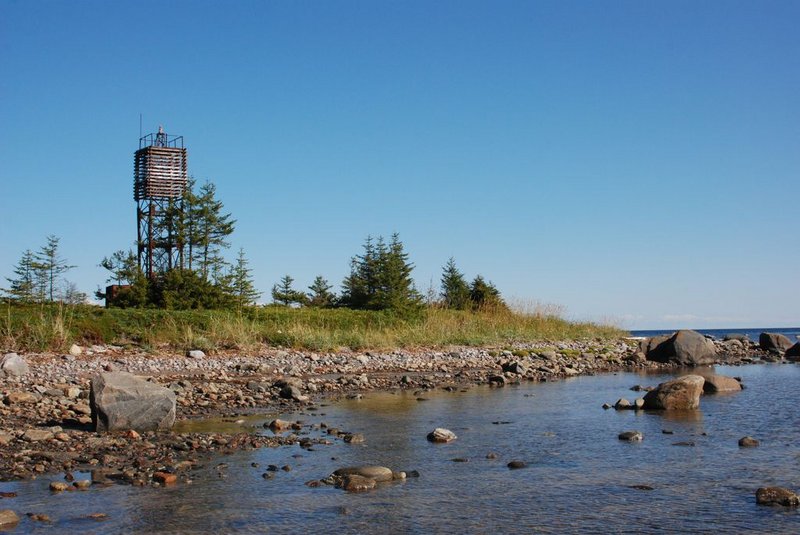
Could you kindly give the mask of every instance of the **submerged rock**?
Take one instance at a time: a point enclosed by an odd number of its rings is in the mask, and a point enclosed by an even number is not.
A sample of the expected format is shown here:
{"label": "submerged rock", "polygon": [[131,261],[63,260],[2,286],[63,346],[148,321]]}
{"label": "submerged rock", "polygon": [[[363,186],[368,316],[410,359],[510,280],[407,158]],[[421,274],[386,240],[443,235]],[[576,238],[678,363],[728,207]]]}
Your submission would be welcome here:
{"label": "submerged rock", "polygon": [[689,330],[681,330],[669,337],[658,337],[650,339],[646,347],[646,356],[647,360],[664,363],[670,362],[685,366],[699,366],[713,364],[717,357],[716,349],[713,342],[698,332]]}
{"label": "submerged rock", "polygon": [[430,432],[427,436],[427,440],[431,442],[438,443],[446,443],[451,442],[457,439],[457,436],[451,431],[447,429],[443,428],[437,428]]}
{"label": "submerged rock", "polygon": [[738,441],[738,445],[741,447],[755,447],[759,446],[760,442],[754,438],[749,436],[745,436]]}
{"label": "submerged rock", "polygon": [[618,435],[618,439],[624,441],[635,442],[642,441],[644,437],[640,431],[626,431]]}
{"label": "submerged rock", "polygon": [[734,378],[721,375],[711,374],[709,375],[704,375],[705,382],[703,388],[704,393],[709,394],[728,392],[733,392],[742,390],[742,386],[740,382]]}
{"label": "submerged rock", "polygon": [[355,474],[345,476],[337,483],[337,487],[341,488],[348,492],[363,492],[371,490],[376,487],[377,483],[374,479]]}
{"label": "submerged rock", "polygon": [[644,408],[658,410],[693,410],[699,408],[700,398],[705,380],[702,376],[694,375],[687,375],[674,380],[668,381],[660,384],[652,391],[647,393],[644,398]]}
{"label": "submerged rock", "polygon": [[756,503],[760,505],[771,505],[794,506],[800,505],[800,497],[794,491],[779,487],[763,487],[756,490]]}
{"label": "submerged rock", "polygon": [[380,466],[365,465],[363,466],[348,467],[337,469],[332,475],[342,477],[352,475],[357,475],[366,478],[372,479],[379,482],[390,481],[395,478],[391,469],[386,467]]}
{"label": "submerged rock", "polygon": [[170,429],[175,421],[176,407],[176,395],[170,390],[125,372],[108,372],[94,377],[91,382],[90,401],[92,421],[97,432],[133,429],[137,431],[146,431]]}

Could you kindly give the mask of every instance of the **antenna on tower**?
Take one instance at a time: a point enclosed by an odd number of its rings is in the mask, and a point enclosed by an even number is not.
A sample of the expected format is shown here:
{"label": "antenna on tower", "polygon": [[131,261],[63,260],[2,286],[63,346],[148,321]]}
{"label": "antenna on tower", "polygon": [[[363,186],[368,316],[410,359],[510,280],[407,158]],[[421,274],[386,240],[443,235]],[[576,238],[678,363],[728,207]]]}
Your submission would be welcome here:
{"label": "antenna on tower", "polygon": [[142,124],[142,113],[140,113],[139,129],[140,129],[139,137],[140,139],[143,137]]}

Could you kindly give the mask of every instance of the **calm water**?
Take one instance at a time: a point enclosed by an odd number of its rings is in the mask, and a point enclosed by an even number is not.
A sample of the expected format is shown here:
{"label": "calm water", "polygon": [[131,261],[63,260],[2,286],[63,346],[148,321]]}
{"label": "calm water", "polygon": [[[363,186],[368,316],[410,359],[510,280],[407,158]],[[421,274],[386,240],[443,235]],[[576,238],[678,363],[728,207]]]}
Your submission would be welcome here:
{"label": "calm water", "polygon": [[[18,513],[47,512],[55,522],[49,526],[24,519],[17,531],[57,532],[292,533],[318,532],[357,533],[572,533],[725,532],[800,533],[800,513],[796,510],[755,506],[755,488],[774,484],[800,490],[800,416],[797,409],[800,366],[775,364],[717,369],[719,373],[741,376],[748,388],[738,394],[703,398],[701,411],[678,417],[666,414],[604,411],[599,406],[623,396],[632,399],[637,395],[627,389],[636,384],[656,384],[668,376],[624,374],[580,378],[492,390],[477,386],[464,393],[430,392],[422,403],[412,393],[369,394],[361,401],[344,401],[304,415],[286,415],[314,423],[323,422],[367,435],[366,444],[319,446],[312,453],[293,447],[239,453],[209,462],[192,484],[159,489],[116,486],[50,496],[47,487],[50,478],[24,483],[0,484],[0,491],[17,490],[20,497],[0,501],[0,508],[13,507]],[[367,494],[349,494],[329,487],[309,488],[303,482],[324,477],[338,467],[364,463],[385,465],[398,470],[419,470],[420,478],[385,485]],[[424,437],[436,425],[449,428],[460,436],[453,444],[432,445]],[[642,430],[646,440],[636,445],[616,439],[622,430]],[[267,464],[291,465],[292,472],[277,472],[273,481],[261,478]],[[739,449],[737,439],[749,434],[763,441],[759,448]],[[510,459],[529,462],[527,469],[511,471],[505,467]],[[107,512],[110,518],[102,522],[80,518],[92,512]],[[222,479],[214,466],[223,460],[228,466]],[[634,490],[629,485],[650,485],[653,491]],[[680,441],[694,441],[695,447],[671,445]],[[486,460],[488,452],[497,452],[499,460]],[[465,464],[450,461],[458,457],[470,459]]]}

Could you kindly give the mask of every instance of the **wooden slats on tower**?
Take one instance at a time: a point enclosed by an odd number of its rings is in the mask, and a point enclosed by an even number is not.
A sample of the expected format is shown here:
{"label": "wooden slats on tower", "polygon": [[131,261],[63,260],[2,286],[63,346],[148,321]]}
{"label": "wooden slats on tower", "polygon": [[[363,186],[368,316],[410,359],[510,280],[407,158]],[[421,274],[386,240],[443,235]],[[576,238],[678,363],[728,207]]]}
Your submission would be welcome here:
{"label": "wooden slats on tower", "polygon": [[187,152],[185,148],[149,146],[136,151],[135,156],[134,197],[136,201],[148,199],[175,199],[181,197],[188,184],[187,161]]}

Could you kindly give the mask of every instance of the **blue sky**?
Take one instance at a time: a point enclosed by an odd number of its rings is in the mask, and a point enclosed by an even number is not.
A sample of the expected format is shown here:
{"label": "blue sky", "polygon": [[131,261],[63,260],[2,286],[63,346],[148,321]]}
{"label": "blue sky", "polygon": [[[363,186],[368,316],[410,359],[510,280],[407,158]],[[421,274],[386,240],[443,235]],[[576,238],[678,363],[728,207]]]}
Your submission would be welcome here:
{"label": "blue sky", "polygon": [[132,196],[133,152],[138,148],[139,114],[143,113],[145,134],[163,124],[168,133],[185,136],[191,175],[216,183],[219,197],[238,221],[230,255],[243,246],[252,264],[257,285],[264,293],[286,272],[306,287],[318,273],[339,284],[366,236],[399,232],[414,263],[416,284],[425,291],[451,255],[469,278],[483,273],[511,300],[560,304],[569,318],[612,321],[626,328],[797,326],[800,291],[797,204],[800,187],[800,3],[760,1],[456,2],[371,1],[261,2],[34,2],[1,0],[0,13],[0,277],[8,277],[24,248],[38,249],[49,233],[61,236],[63,254],[76,266],[67,276],[90,294],[106,280],[98,261],[135,240],[135,206]]}

